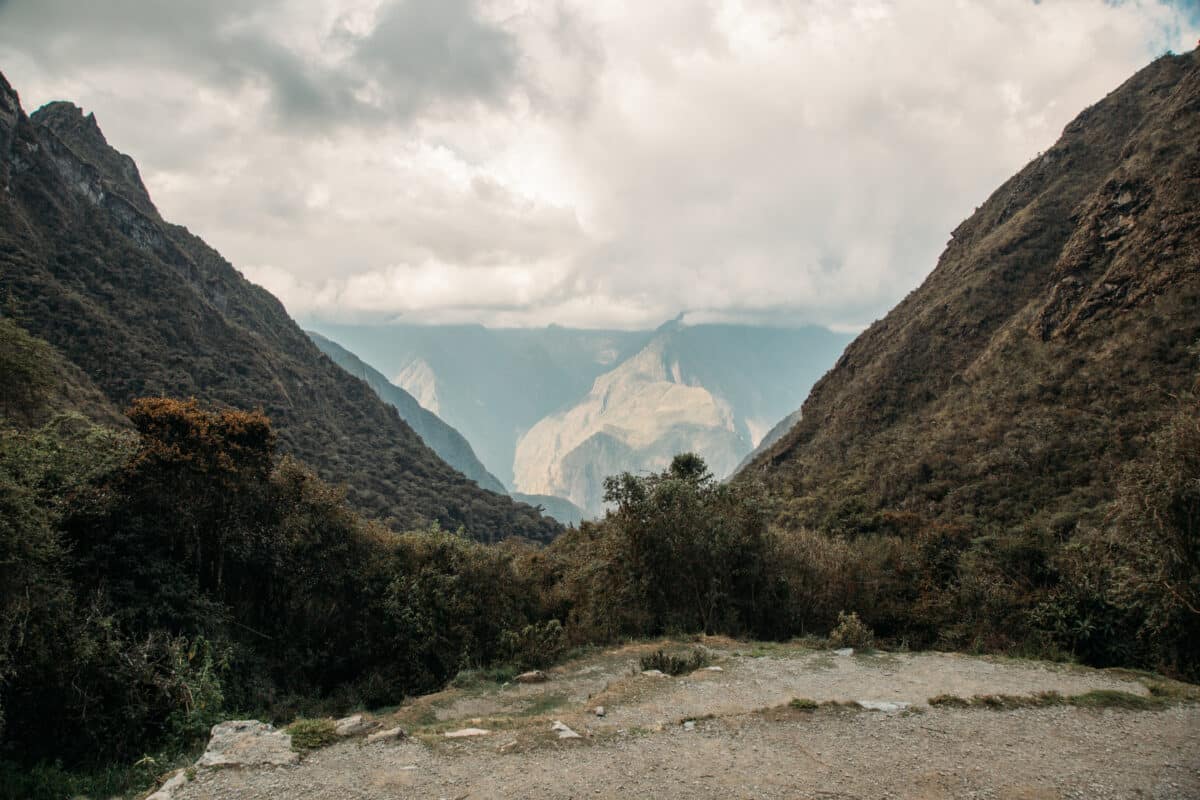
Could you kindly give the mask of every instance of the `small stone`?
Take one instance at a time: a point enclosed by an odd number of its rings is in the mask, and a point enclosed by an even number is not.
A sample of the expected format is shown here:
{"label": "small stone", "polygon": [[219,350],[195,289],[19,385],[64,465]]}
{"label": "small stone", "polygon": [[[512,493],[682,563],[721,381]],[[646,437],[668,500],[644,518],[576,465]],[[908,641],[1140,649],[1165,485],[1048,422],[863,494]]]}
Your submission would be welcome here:
{"label": "small stone", "polygon": [[520,674],[515,677],[515,681],[519,683],[528,684],[542,683],[548,681],[548,675],[544,672],[540,670],[534,670]]}
{"label": "small stone", "polygon": [[640,673],[644,676],[655,677],[664,677],[664,673],[662,671],[655,669],[645,670]]}
{"label": "small stone", "polygon": [[399,727],[395,727],[390,729],[380,731],[367,736],[366,740],[367,744],[402,739],[406,737],[405,731]]}
{"label": "small stone", "polygon": [[376,727],[376,723],[365,719],[361,713],[339,719],[335,723],[335,732],[340,737],[349,737],[359,735],[367,732]]}
{"label": "small stone", "polygon": [[834,650],[835,655],[842,656],[852,656],[854,652],[854,648],[842,648]]}
{"label": "small stone", "polygon": [[723,672],[723,668],[719,666],[710,666],[705,668],[704,667],[705,671],[714,672]]}
{"label": "small stone", "polygon": [[910,707],[911,703],[898,701],[882,701],[860,700],[856,703],[862,708],[869,711],[877,711],[885,713],[896,713],[904,710]]}
{"label": "small stone", "polygon": [[596,706],[591,710],[594,715],[598,717],[604,717],[606,712],[604,706]]}
{"label": "small stone", "polygon": [[551,726],[551,730],[557,732],[558,739],[579,739],[583,738],[582,736],[560,721],[554,721]]}
{"label": "small stone", "polygon": [[467,728],[444,733],[444,738],[465,738],[483,736],[489,735],[489,731],[478,728]]}
{"label": "small stone", "polygon": [[688,720],[683,723],[683,727],[685,731],[694,731],[696,726],[695,721]]}

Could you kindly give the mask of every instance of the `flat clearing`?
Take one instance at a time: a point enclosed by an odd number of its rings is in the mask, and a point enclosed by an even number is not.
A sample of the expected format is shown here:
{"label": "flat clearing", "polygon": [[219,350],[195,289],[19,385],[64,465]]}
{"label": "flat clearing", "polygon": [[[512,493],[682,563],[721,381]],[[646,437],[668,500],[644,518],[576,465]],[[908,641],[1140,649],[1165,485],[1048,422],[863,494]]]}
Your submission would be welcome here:
{"label": "flat clearing", "polygon": [[[1055,798],[1200,798],[1200,704],[1154,698],[1150,692],[1195,695],[1195,688],[1119,671],[1101,671],[1047,663],[935,653],[858,653],[847,655],[795,645],[755,644],[710,637],[702,642],[719,668],[677,677],[641,675],[639,657],[659,647],[683,654],[696,644],[677,642],[633,645],[577,659],[550,670],[547,683],[499,685],[482,681],[419,698],[390,713],[375,715],[384,728],[400,724],[411,736],[400,742],[368,744],[355,738],[306,755],[299,765],[269,769],[204,770],[173,795],[179,800],[206,798],[584,798],[994,798],[1032,800]],[[930,706],[928,700],[943,694],[967,700],[977,695],[1007,696],[1000,711],[977,702],[969,707]],[[882,712],[846,705],[860,701],[912,704],[906,709]],[[490,731],[486,736],[449,740],[443,733],[469,727]],[[550,724],[563,722],[583,738],[560,740]],[[1095,699],[1076,706],[1044,691]],[[792,708],[788,702],[799,697],[820,705],[814,710]],[[1161,703],[1150,710],[1122,707]],[[603,705],[603,718],[590,710]]]}

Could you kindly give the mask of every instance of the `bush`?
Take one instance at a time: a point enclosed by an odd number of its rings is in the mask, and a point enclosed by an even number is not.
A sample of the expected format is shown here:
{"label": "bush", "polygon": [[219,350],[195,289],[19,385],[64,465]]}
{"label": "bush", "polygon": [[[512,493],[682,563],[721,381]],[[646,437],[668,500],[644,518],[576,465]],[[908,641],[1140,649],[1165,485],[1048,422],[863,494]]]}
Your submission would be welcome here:
{"label": "bush", "polygon": [[547,667],[558,661],[565,649],[565,632],[560,622],[555,618],[542,623],[535,623],[525,626],[518,631],[507,630],[502,632],[500,638],[501,657],[506,661],[517,665],[524,669]]}
{"label": "bush", "polygon": [[870,628],[862,622],[857,613],[853,612],[848,613],[839,612],[837,625],[831,632],[829,638],[831,646],[839,648],[846,647],[862,648],[866,649],[874,646],[874,635]]}
{"label": "bush", "polygon": [[333,719],[326,718],[319,719],[299,719],[290,724],[285,730],[291,737],[293,750],[304,751],[318,749],[329,745],[337,741],[336,725]]}
{"label": "bush", "polygon": [[661,649],[641,658],[640,663],[643,671],[656,670],[672,676],[677,676],[690,673],[703,668],[711,663],[711,655],[705,650],[701,648],[696,648],[687,656],[670,655]]}

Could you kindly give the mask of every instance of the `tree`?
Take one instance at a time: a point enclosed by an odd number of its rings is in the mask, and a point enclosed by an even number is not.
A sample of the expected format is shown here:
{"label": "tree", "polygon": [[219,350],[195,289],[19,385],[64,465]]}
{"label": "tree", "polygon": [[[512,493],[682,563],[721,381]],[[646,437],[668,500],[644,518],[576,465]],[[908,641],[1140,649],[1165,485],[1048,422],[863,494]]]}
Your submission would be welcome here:
{"label": "tree", "polygon": [[626,473],[605,480],[605,500],[617,506],[606,521],[625,544],[636,592],[648,613],[653,633],[673,630],[769,634],[768,510],[761,494],[753,486],[721,484],[714,479],[702,458],[692,452],[677,455],[665,472],[642,477]]}

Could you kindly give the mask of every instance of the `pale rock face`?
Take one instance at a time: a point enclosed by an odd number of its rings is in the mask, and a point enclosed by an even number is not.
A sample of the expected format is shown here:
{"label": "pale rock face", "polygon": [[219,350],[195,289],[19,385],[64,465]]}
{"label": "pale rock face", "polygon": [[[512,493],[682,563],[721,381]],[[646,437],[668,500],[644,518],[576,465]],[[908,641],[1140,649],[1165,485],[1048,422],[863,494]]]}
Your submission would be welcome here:
{"label": "pale rock face", "polygon": [[678,452],[692,451],[700,453],[716,476],[728,475],[751,446],[739,429],[728,403],[701,386],[689,384],[678,360],[667,360],[662,339],[651,342],[638,354],[596,379],[589,394],[573,407],[543,418],[519,440],[514,461],[515,485],[520,492],[563,496],[593,515],[603,514],[602,481],[605,476],[626,470],[634,471],[663,470]]}
{"label": "pale rock face", "polygon": [[219,723],[212,728],[210,741],[205,751],[196,763],[197,767],[245,767],[267,765],[282,765],[295,763],[300,756],[292,750],[290,734],[275,729],[269,724],[254,720],[237,720]]}
{"label": "pale rock face", "polygon": [[437,377],[430,365],[422,359],[417,359],[406,366],[392,379],[392,383],[400,387],[416,398],[420,405],[434,414],[441,414],[438,392]]}

